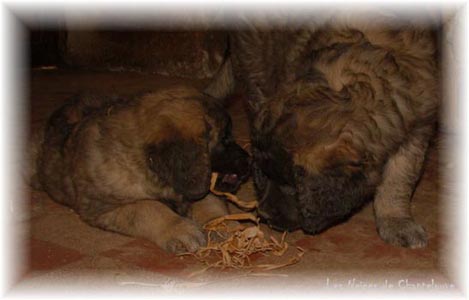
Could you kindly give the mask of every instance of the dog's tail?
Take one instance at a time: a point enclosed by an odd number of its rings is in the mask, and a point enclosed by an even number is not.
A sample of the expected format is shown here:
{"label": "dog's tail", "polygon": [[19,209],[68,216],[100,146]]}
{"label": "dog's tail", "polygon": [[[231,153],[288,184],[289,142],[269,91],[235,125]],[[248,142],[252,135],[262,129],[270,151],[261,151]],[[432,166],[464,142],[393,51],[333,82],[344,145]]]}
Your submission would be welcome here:
{"label": "dog's tail", "polygon": [[25,157],[22,161],[24,162],[22,168],[22,176],[25,183],[38,190],[42,190],[42,186],[39,179],[38,170],[38,160],[41,152],[45,134],[45,124],[42,124],[39,129],[32,132],[30,137],[26,145]]}
{"label": "dog's tail", "polygon": [[204,89],[204,93],[210,96],[219,100],[223,103],[226,98],[234,92],[235,88],[235,80],[233,72],[232,63],[230,52],[230,39],[228,36],[227,43],[227,48],[225,52],[224,59],[222,64],[212,79],[208,86]]}
{"label": "dog's tail", "polygon": [[235,88],[235,83],[233,74],[232,70],[232,66],[231,59],[227,58],[222,65],[215,75],[212,79],[210,83],[203,92],[217,99],[224,99],[233,93]]}

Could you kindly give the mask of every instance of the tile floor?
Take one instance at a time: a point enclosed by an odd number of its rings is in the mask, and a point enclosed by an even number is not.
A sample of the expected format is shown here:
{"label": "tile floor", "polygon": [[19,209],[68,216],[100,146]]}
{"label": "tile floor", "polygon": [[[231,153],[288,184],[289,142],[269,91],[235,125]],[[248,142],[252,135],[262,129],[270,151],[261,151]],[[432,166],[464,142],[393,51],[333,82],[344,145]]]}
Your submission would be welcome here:
{"label": "tile floor", "polygon": [[[412,250],[393,247],[382,242],[376,233],[371,206],[366,207],[347,222],[332,228],[317,236],[308,236],[299,231],[288,235],[287,240],[290,244],[300,246],[306,250],[304,257],[298,264],[257,276],[247,276],[243,272],[227,271],[210,271],[192,279],[187,276],[202,267],[197,261],[190,257],[179,257],[166,253],[150,242],[96,229],[83,223],[73,211],[53,202],[45,193],[26,188],[28,196],[25,200],[29,209],[18,221],[26,227],[25,234],[28,247],[27,270],[11,292],[19,294],[31,291],[39,293],[79,293],[84,288],[99,295],[109,288],[133,295],[152,293],[187,294],[226,291],[251,292],[245,287],[252,286],[268,294],[277,291],[294,294],[303,289],[352,287],[371,283],[381,285],[386,279],[393,283],[395,288],[400,288],[403,278],[415,282],[431,282],[432,279],[442,285],[452,284],[441,265],[445,255],[442,246],[449,235],[444,230],[439,217],[441,213],[440,154],[443,140],[440,133],[433,141],[427,161],[424,174],[415,193],[413,207],[415,217],[427,230],[430,238],[428,248]],[[175,83],[181,80],[154,75],[131,73],[116,73],[58,70],[36,71],[31,72],[30,91],[31,129],[36,130],[49,114],[73,93],[86,89],[125,94]],[[248,146],[248,127],[242,104],[242,97],[238,96],[231,100],[230,110],[234,123],[234,133],[240,144]],[[245,200],[254,197],[252,183],[248,181],[238,195]],[[266,262],[273,262],[269,257],[256,257]],[[200,87],[203,82],[191,82]]]}

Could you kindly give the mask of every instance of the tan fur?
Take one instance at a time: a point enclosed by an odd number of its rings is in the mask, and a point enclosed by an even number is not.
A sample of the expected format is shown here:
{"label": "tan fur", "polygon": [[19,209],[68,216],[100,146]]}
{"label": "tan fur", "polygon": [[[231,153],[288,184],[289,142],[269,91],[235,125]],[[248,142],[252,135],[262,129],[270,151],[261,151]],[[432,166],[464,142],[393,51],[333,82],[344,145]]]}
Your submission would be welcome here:
{"label": "tan fur", "polygon": [[[366,189],[376,190],[374,205],[378,229],[382,238],[391,244],[412,247],[423,247],[426,243],[426,236],[422,227],[414,222],[410,210],[410,199],[419,177],[427,146],[437,120],[439,103],[439,84],[434,23],[415,22],[372,11],[364,15],[343,14],[331,17],[329,21],[307,24],[300,30],[280,26],[272,30],[254,26],[252,30],[233,33],[231,38],[233,73],[248,92],[254,148],[259,145],[259,161],[276,154],[280,158],[278,169],[288,166],[288,160],[279,154],[279,148],[284,149],[295,165],[305,171],[302,177],[314,180],[327,177],[331,169],[342,174],[341,178],[351,178],[353,174],[360,173],[366,178]],[[309,182],[300,187],[297,179],[296,189],[303,192],[303,202],[314,203],[314,193],[307,195]],[[336,194],[338,208],[348,205]],[[322,190],[323,195],[332,193],[334,186]],[[314,217],[314,207],[307,213]],[[272,149],[266,148],[270,140]],[[341,182],[353,182],[348,179]]]}
{"label": "tan fur", "polygon": [[[93,96],[84,96],[75,104],[65,107],[56,119],[52,118],[46,132],[41,151],[37,156],[37,177],[45,190],[53,199],[74,209],[82,219],[94,226],[128,235],[146,238],[169,251],[194,251],[206,241],[201,230],[201,226],[189,218],[183,217],[177,214],[164,204],[158,201],[163,199],[174,202],[176,206],[183,202],[182,195],[178,194],[166,181],[149,168],[151,164],[145,151],[147,145],[158,145],[166,141],[192,141],[196,145],[210,145],[214,146],[217,142],[220,125],[208,114],[202,103],[204,96],[195,89],[188,87],[174,87],[142,95],[128,102],[111,101],[107,102]],[[213,205],[216,201],[210,197],[196,205],[194,215],[203,222],[227,212],[220,208],[213,211],[203,205],[207,200]],[[66,130],[67,126],[71,128],[63,143],[61,130]],[[209,150],[197,160],[209,161]],[[212,132],[207,134],[206,122],[212,125]],[[207,137],[214,139],[209,141]]]}

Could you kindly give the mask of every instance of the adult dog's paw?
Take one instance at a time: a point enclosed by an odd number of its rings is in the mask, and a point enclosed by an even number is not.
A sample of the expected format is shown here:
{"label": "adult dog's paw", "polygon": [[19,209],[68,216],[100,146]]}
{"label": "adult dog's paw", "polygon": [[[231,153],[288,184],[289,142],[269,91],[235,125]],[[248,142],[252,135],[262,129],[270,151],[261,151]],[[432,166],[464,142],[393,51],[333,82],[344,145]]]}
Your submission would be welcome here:
{"label": "adult dog's paw", "polygon": [[382,218],[377,221],[377,229],[380,236],[383,240],[390,244],[397,246],[411,248],[413,249],[425,247],[427,244],[427,235],[424,228],[420,225],[416,223],[412,218]]}

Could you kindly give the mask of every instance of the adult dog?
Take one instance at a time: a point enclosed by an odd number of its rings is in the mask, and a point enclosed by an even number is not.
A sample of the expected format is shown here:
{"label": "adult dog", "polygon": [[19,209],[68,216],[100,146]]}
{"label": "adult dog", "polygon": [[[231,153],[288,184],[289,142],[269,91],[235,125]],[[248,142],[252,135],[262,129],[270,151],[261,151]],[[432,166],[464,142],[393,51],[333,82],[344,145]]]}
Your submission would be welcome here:
{"label": "adult dog", "polygon": [[434,28],[424,23],[417,24],[374,14],[374,18],[333,18],[320,24],[299,24],[295,28],[278,26],[274,28],[252,26],[246,30],[232,33],[230,37],[230,56],[206,91],[217,98],[223,98],[233,90],[235,81],[247,88],[253,152],[254,179],[259,199],[259,214],[274,228],[282,230],[302,229],[308,233],[316,234],[346,219],[370,199],[374,199],[374,210],[379,234],[383,240],[394,245],[415,248],[426,246],[427,236],[423,227],[415,222],[411,213],[410,200],[420,175],[428,143],[434,130],[439,102],[438,74]]}
{"label": "adult dog", "polygon": [[221,173],[216,188],[233,193],[249,174],[249,158],[246,152],[234,142],[231,132],[231,121],[229,115],[210,97],[190,87],[177,86],[128,98],[109,97],[85,94],[73,98],[51,116],[38,151],[36,161],[36,173],[32,175],[36,185],[45,190],[55,201],[69,206],[75,210],[83,220],[94,226],[132,236],[143,237],[172,252],[193,251],[206,242],[200,224],[226,213],[226,207],[218,198],[207,196],[212,170]]}

